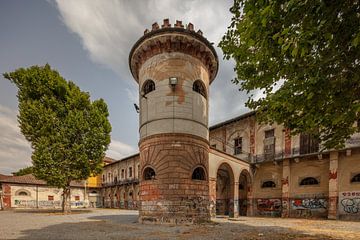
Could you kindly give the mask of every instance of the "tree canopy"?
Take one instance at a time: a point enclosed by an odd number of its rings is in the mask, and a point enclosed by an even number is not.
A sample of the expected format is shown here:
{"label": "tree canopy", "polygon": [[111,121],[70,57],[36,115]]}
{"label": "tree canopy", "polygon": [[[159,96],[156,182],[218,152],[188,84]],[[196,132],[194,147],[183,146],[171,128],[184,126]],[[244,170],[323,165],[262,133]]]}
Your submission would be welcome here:
{"label": "tree canopy", "polygon": [[29,174],[32,174],[33,172],[33,168],[34,167],[31,166],[27,167],[20,169],[16,172],[13,173],[14,176],[21,176]]}
{"label": "tree canopy", "polygon": [[[235,71],[237,75],[233,82],[240,85],[240,89],[252,93],[245,105],[256,110],[258,118],[263,122],[277,122],[292,130],[293,135],[303,132],[309,133],[321,140],[326,149],[343,147],[345,140],[358,130],[354,124],[360,117],[360,0],[338,1],[315,0],[311,1],[293,0],[272,1],[266,0],[235,0],[234,4],[230,10],[233,15],[231,23],[219,46],[223,49],[225,59],[233,58],[236,62]],[[259,99],[254,98],[253,90],[260,90],[264,95]]]}
{"label": "tree canopy", "polygon": [[74,180],[84,180],[92,174],[99,174],[102,169],[102,161],[110,141],[111,126],[108,120],[108,111],[106,103],[102,99],[91,101],[88,93],[82,91],[71,81],[67,81],[48,65],[42,67],[34,66],[26,69],[22,68],[10,73],[5,73],[4,77],[14,83],[18,88],[19,112],[18,119],[22,133],[31,144],[33,151],[32,155],[33,173],[37,178],[44,180],[50,185],[64,189],[63,207],[65,211],[70,211],[69,199],[70,195],[70,182]]}

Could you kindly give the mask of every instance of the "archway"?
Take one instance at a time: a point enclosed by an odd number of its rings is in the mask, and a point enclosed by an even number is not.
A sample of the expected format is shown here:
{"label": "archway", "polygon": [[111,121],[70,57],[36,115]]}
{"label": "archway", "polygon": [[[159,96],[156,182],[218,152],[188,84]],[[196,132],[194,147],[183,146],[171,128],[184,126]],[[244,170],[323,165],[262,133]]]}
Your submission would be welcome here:
{"label": "archway", "polygon": [[244,169],[241,173],[239,177],[239,197],[238,201],[239,205],[239,215],[242,216],[247,216],[247,215],[249,204],[248,200],[249,196],[248,196],[251,185],[251,180],[250,175],[248,171]]}
{"label": "archway", "polygon": [[233,172],[230,166],[226,163],[222,163],[219,167],[217,171],[216,190],[216,215],[232,215],[234,211],[233,207],[234,199],[234,177]]}

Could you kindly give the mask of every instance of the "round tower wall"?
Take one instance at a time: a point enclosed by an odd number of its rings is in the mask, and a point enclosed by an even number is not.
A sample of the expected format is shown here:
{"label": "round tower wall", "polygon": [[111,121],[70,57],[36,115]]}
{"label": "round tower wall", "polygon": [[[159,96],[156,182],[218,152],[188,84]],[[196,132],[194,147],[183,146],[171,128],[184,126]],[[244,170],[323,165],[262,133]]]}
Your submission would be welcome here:
{"label": "round tower wall", "polygon": [[[140,139],[148,137],[152,135],[166,133],[177,133],[192,134],[208,140],[208,103],[209,75],[203,63],[199,60],[189,55],[177,52],[172,53],[165,53],[156,55],[147,60],[142,66],[139,71],[140,99]],[[155,90],[147,94],[141,92],[147,79],[155,82]],[[193,83],[198,80],[201,81],[205,89],[205,97],[193,90]],[[169,78],[177,77],[177,83],[174,87],[169,84]]]}

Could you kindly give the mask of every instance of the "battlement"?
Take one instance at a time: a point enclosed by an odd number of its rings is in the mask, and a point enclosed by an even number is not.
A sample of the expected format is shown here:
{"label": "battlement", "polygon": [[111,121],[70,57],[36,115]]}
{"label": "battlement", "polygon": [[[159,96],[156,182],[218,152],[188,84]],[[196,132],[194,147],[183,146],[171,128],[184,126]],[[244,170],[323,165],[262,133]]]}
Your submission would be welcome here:
{"label": "battlement", "polygon": [[184,26],[181,20],[176,20],[176,23],[172,26],[169,20],[170,19],[164,19],[162,24],[160,28],[160,26],[157,22],[153,23],[152,26],[151,30],[147,29],[145,29],[144,34],[145,35],[154,31],[156,31],[160,29],[173,28],[182,29],[186,30],[190,32],[193,32],[197,34],[202,36],[203,34],[203,33],[199,28],[199,30],[195,32],[193,24],[189,22],[188,24]]}

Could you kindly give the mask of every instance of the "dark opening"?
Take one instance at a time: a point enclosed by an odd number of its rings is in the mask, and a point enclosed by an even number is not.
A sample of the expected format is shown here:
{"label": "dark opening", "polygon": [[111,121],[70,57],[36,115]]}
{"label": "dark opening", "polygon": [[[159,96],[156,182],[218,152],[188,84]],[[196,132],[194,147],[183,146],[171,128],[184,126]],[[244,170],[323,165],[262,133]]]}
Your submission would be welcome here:
{"label": "dark opening", "polygon": [[143,94],[145,95],[155,90],[155,85],[154,81],[150,80],[148,80],[144,83],[143,88]]}
{"label": "dark opening", "polygon": [[155,173],[154,169],[153,169],[150,167],[146,167],[144,171],[144,180],[151,180],[155,179],[156,174]]}
{"label": "dark opening", "polygon": [[205,175],[204,169],[202,167],[198,167],[193,171],[192,178],[194,180],[206,180]]}
{"label": "dark opening", "polygon": [[319,183],[319,182],[316,178],[310,177],[306,177],[308,178],[303,178],[305,179],[301,180],[300,185],[318,185]]}
{"label": "dark opening", "polygon": [[351,179],[351,183],[358,182],[360,182],[360,173],[356,175]]}
{"label": "dark opening", "polygon": [[272,188],[276,187],[276,184],[272,181],[265,181],[264,183],[263,181],[262,188]]}
{"label": "dark opening", "polygon": [[202,96],[206,98],[206,91],[205,87],[201,81],[200,80],[196,80],[193,85],[193,91],[200,93]]}
{"label": "dark opening", "polygon": [[28,196],[28,193],[24,191],[22,191],[17,194],[20,196]]}

